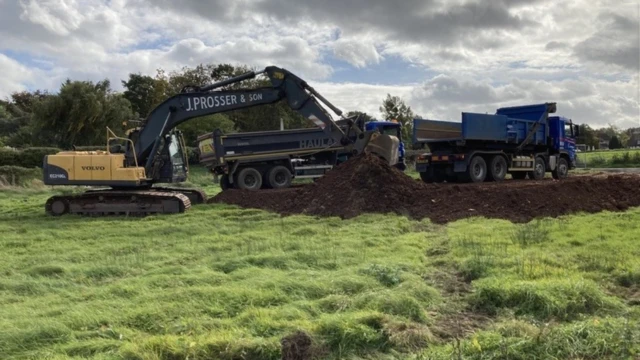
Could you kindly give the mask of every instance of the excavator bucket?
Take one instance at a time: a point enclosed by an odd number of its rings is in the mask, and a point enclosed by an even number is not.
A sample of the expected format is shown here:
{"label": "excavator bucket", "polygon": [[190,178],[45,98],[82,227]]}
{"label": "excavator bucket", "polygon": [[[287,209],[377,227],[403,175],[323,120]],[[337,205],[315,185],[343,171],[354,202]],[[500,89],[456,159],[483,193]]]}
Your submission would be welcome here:
{"label": "excavator bucket", "polygon": [[379,132],[374,132],[369,139],[364,151],[368,153],[376,154],[386,160],[389,165],[393,166],[398,162],[399,150],[399,140],[396,136],[392,136],[378,133]]}

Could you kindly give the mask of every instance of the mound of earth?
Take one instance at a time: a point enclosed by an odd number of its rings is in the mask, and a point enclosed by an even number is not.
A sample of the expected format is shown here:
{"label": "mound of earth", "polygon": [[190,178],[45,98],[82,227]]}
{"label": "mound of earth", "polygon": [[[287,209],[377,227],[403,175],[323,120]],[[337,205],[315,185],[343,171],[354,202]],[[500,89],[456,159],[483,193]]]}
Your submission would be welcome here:
{"label": "mound of earth", "polygon": [[541,181],[521,180],[506,180],[500,183],[460,184],[426,184],[410,177],[373,155],[365,154],[351,159],[338,166],[314,183],[301,187],[278,190],[264,190],[253,192],[231,189],[212,197],[209,202],[233,204],[243,207],[264,209],[285,215],[300,214],[323,216],[337,216],[344,219],[354,217],[364,213],[395,213],[416,219],[429,218],[436,223],[444,223],[472,216],[480,216],[510,220],[514,222],[526,222],[539,217],[555,217],[566,214],[580,212],[595,213],[603,210],[618,211],[640,205],[640,176],[632,175],[588,176],[574,176],[558,181],[550,179]]}

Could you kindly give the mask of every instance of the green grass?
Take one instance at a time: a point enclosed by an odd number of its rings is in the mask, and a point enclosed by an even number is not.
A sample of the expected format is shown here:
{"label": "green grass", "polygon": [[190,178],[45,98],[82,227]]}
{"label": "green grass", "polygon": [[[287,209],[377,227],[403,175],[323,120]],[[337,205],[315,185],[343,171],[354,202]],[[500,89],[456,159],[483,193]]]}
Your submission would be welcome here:
{"label": "green grass", "polygon": [[[114,218],[46,217],[43,212],[43,203],[52,192],[44,189],[16,189],[0,191],[0,249],[0,351],[2,359],[280,359],[280,339],[301,330],[311,335],[315,352],[327,358],[502,359],[630,359],[640,354],[640,249],[636,243],[640,228],[640,208],[621,213],[602,213],[536,221],[520,225],[478,218],[463,220],[443,226],[396,216],[365,215],[349,220],[297,216],[281,218],[271,213],[222,205],[198,205],[185,214],[142,218]],[[191,184],[205,186],[208,193],[218,191],[208,175],[194,168]]]}
{"label": "green grass", "polygon": [[577,158],[581,165],[582,166],[597,168],[613,168],[618,167],[622,168],[627,167],[640,167],[640,149],[617,149],[615,150],[605,150],[589,152],[583,152],[577,153]]}

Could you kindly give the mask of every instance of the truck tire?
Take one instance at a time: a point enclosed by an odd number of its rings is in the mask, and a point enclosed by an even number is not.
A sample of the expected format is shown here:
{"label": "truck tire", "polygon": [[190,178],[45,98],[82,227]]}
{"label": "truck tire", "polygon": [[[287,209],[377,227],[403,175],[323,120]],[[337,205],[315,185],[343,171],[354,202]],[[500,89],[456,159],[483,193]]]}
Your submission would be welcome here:
{"label": "truck tire", "polygon": [[470,162],[467,170],[468,178],[471,182],[483,182],[487,175],[487,164],[482,156],[477,155],[472,158]]}
{"label": "truck tire", "polygon": [[258,190],[261,188],[263,179],[261,173],[254,168],[248,167],[239,171],[236,181],[236,185],[239,189],[250,190]]}
{"label": "truck tire", "polygon": [[530,172],[528,172],[528,175],[529,179],[536,180],[540,180],[544,179],[546,172],[546,168],[545,161],[540,157],[536,157],[534,164],[534,171]]}
{"label": "truck tire", "polygon": [[507,163],[504,157],[500,155],[496,155],[491,157],[489,169],[486,179],[489,181],[499,182],[504,180],[506,176],[507,172]]}
{"label": "truck tire", "polygon": [[268,186],[274,189],[288,188],[291,184],[292,180],[292,175],[288,168],[282,165],[278,165],[270,169],[267,173],[267,179]]}
{"label": "truck tire", "polygon": [[563,157],[561,157],[558,162],[555,169],[552,171],[552,175],[554,179],[563,179],[567,177],[568,175],[568,170],[569,168],[567,160]]}

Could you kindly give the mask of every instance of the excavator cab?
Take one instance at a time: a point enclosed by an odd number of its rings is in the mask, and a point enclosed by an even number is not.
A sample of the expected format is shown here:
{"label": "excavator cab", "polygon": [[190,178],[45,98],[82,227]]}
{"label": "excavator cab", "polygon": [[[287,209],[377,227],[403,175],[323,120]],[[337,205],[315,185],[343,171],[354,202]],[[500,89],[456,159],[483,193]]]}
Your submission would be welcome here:
{"label": "excavator cab", "polygon": [[158,175],[153,177],[156,182],[167,183],[178,183],[186,181],[189,173],[187,151],[182,133],[179,131],[175,130],[166,135],[161,142],[161,149],[160,156],[156,159],[159,163],[157,168],[158,170]]}

